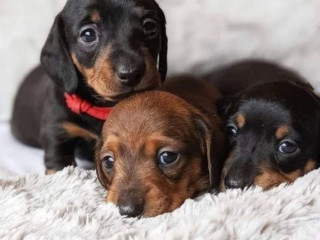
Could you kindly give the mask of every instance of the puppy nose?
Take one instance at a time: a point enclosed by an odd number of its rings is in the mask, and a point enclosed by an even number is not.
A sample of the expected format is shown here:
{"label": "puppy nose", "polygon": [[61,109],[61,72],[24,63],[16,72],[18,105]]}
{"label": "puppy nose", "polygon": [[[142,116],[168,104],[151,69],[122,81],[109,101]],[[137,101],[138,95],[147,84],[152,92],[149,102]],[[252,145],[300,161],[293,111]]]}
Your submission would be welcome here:
{"label": "puppy nose", "polygon": [[131,217],[136,217],[141,215],[144,207],[143,198],[141,198],[138,191],[133,189],[131,189],[122,193],[122,195],[120,196],[117,204],[119,208],[120,212],[121,215]]}
{"label": "puppy nose", "polygon": [[224,182],[226,189],[235,189],[240,188],[242,189],[248,186],[252,185],[252,182],[251,182],[247,179],[245,177],[237,176],[230,176],[230,175],[226,177]]}
{"label": "puppy nose", "polygon": [[121,84],[127,86],[135,86],[140,83],[140,82],[145,71],[145,67],[144,64],[132,64],[128,65],[120,65],[116,70],[116,74]]}
{"label": "puppy nose", "polygon": [[120,213],[122,216],[135,217],[140,216],[142,214],[143,210],[143,205],[141,204],[135,204],[131,202],[127,202],[127,203],[119,205]]}

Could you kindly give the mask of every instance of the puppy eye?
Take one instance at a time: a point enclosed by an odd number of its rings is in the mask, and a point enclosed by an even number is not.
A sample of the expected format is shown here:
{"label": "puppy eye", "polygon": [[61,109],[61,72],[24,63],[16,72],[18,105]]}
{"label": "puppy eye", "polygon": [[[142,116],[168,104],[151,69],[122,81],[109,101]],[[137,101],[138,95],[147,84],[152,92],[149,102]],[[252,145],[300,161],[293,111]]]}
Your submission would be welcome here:
{"label": "puppy eye", "polygon": [[97,41],[98,37],[97,38],[97,33],[95,29],[91,27],[85,27],[81,30],[80,35],[80,37],[81,41],[85,44],[91,44]]}
{"label": "puppy eye", "polygon": [[143,21],[143,29],[145,36],[150,37],[154,37],[158,32],[158,25],[156,21],[152,19],[148,18]]}
{"label": "puppy eye", "polygon": [[102,161],[103,164],[106,169],[110,170],[114,168],[114,158],[111,156],[107,156],[103,158]]}
{"label": "puppy eye", "polygon": [[160,165],[161,165],[165,166],[170,165],[177,161],[179,158],[179,154],[174,152],[165,151],[165,152],[160,153],[158,160]]}
{"label": "puppy eye", "polygon": [[293,141],[286,140],[286,141],[281,142],[278,148],[279,152],[283,154],[290,155],[297,153],[300,150],[298,144]]}
{"label": "puppy eye", "polygon": [[230,124],[226,126],[226,134],[230,137],[236,137],[238,132],[238,128],[234,125],[232,124]]}

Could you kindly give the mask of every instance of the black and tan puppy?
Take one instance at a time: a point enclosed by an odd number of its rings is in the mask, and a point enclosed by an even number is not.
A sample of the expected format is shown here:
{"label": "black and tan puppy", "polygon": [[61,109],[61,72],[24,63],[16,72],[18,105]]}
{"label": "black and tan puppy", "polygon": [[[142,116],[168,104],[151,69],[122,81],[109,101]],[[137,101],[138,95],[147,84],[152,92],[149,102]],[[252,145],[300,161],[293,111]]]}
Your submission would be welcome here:
{"label": "black and tan puppy", "polygon": [[222,106],[222,111],[225,121],[225,127],[228,137],[229,153],[224,165],[222,174],[221,189],[236,188],[243,188],[253,185],[268,189],[285,182],[289,183],[319,166],[320,148],[320,101],[313,91],[312,87],[294,72],[269,63],[257,62],[245,62],[224,69],[223,77],[219,79],[221,86],[227,90],[227,86],[223,86],[223,79],[227,78],[226,82],[234,84],[236,90],[231,90],[234,95],[225,100]]}
{"label": "black and tan puppy", "polygon": [[207,191],[212,187],[217,188],[220,176],[219,157],[223,151],[224,138],[220,119],[216,113],[215,106],[219,93],[212,87],[200,82],[198,83],[189,78],[170,80],[164,88],[172,93],[161,91],[154,91],[138,94],[120,102],[112,111],[103,128],[101,140],[97,146],[96,162],[98,178],[102,184],[108,191],[106,200],[115,204],[119,207],[121,214],[132,217],[141,216],[149,217],[172,211],[177,208],[188,198],[196,197],[199,193]]}
{"label": "black and tan puppy", "polygon": [[80,148],[80,154],[87,158],[93,158],[94,141],[89,140],[100,134],[103,122],[114,104],[124,98],[134,93],[158,88],[165,79],[166,75],[166,68],[167,40],[165,26],[165,15],[154,0],[68,0],[64,8],[55,20],[48,38],[43,48],[41,56],[41,66],[34,70],[24,81],[19,91],[15,102],[12,120],[12,131],[16,138],[26,144],[37,147],[42,147],[45,151],[45,165],[49,173],[75,163],[75,150]]}

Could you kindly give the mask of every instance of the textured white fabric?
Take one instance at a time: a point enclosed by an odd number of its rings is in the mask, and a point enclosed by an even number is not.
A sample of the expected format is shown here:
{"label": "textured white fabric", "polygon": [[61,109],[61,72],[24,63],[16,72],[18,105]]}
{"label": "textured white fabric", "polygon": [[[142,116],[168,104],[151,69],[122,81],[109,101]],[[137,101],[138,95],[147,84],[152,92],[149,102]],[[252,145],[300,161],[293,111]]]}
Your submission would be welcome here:
{"label": "textured white fabric", "polygon": [[163,239],[170,240],[206,240],[211,239],[228,240],[247,239],[254,240],[281,239],[300,240],[319,240],[320,218],[320,170],[314,171],[287,187],[283,185],[268,192],[263,192],[259,189],[250,189],[246,191],[236,190],[228,191],[217,196],[207,194],[196,200],[187,200],[182,207],[171,213],[148,219],[131,219],[120,217],[118,210],[115,206],[104,202],[105,191],[97,181],[95,172],[70,168],[66,169],[53,176],[45,176],[31,175],[10,180],[0,180],[0,239],[5,240],[23,239],[32,240],[61,239],[76,240],[80,239],[141,240]]}
{"label": "textured white fabric", "polygon": [[[270,59],[296,69],[320,90],[320,70],[319,66],[320,60],[320,17],[320,0],[270,0],[266,1],[242,0],[157,0],[167,15],[168,25],[169,49],[169,67],[170,73],[189,72],[203,72],[216,66],[244,58],[253,57]],[[39,54],[55,15],[61,10],[66,0],[0,0],[0,70],[1,74],[0,85],[0,120],[8,120],[10,115],[12,101],[18,85],[27,72],[39,62]]]}

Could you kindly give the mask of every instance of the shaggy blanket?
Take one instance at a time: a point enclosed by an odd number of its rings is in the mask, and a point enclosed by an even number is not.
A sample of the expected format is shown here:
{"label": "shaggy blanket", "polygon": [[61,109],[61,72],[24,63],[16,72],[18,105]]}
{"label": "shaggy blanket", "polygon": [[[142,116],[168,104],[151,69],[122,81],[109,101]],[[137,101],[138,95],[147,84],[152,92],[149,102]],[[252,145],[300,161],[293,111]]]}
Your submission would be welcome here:
{"label": "shaggy blanket", "polygon": [[117,209],[114,205],[104,202],[105,191],[97,181],[95,172],[76,169],[69,167],[53,176],[45,176],[31,175],[9,180],[0,180],[0,239],[26,239],[30,240],[49,239],[128,239],[132,240],[155,239],[197,239],[201,240],[214,239],[256,239],[260,240],[269,239],[320,239],[320,171],[316,170],[297,180],[294,184],[287,186],[283,185],[270,191],[264,192],[260,189],[232,190],[216,195],[206,194],[196,200],[187,200],[182,207],[173,212],[153,218],[129,219],[120,216]]}

